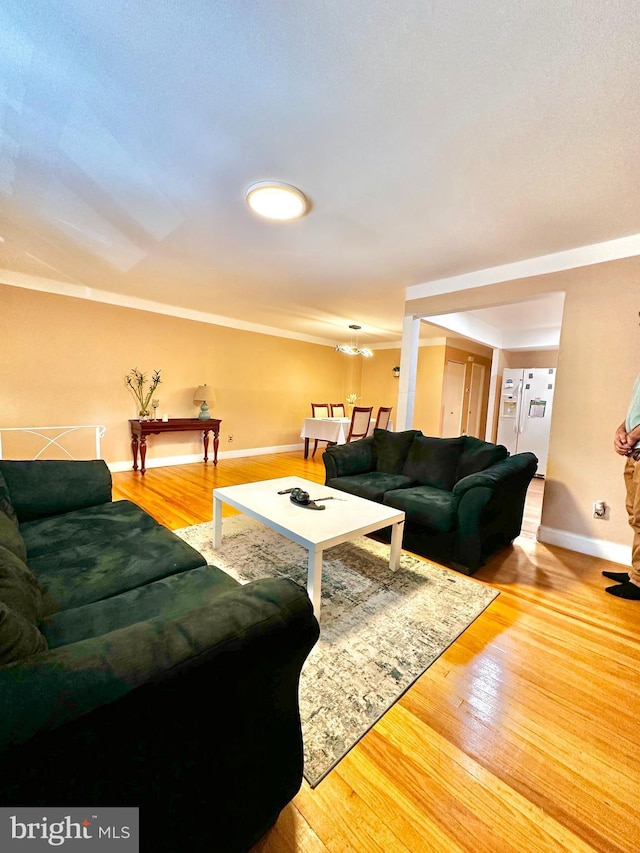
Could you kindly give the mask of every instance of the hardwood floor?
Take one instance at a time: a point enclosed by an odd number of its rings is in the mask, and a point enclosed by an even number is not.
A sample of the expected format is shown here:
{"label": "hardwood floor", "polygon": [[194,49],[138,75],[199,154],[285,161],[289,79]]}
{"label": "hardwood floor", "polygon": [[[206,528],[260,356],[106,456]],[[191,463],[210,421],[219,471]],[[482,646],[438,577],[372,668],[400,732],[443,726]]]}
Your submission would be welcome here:
{"label": "hardwood floor", "polygon": [[[478,582],[493,585],[501,594],[313,791],[306,783],[252,853],[376,851],[383,853],[549,853],[553,851],[636,853],[640,848],[640,690],[640,603],[623,601],[605,594],[601,569],[622,570],[615,564],[537,542],[535,536],[545,482],[535,479],[530,487],[522,536],[473,576]],[[221,461],[217,468],[198,464],[113,475],[115,498],[131,498],[172,529],[212,519],[212,487],[294,474],[319,483],[325,479],[321,456],[304,461],[300,452]]]}

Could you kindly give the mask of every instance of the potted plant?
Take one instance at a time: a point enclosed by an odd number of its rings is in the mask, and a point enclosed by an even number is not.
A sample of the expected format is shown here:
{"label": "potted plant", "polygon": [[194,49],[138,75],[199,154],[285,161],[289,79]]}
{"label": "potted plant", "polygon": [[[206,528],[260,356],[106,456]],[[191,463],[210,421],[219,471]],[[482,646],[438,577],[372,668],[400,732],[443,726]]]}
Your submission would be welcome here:
{"label": "potted plant", "polygon": [[347,409],[349,413],[350,417],[352,412],[354,404],[361,398],[355,393],[351,393],[346,396]]}
{"label": "potted plant", "polygon": [[[133,395],[138,405],[138,415],[141,420],[147,420],[149,417],[149,405],[152,397],[157,387],[161,383],[160,370],[154,370],[151,380],[143,373],[134,367],[125,377],[125,384]],[[149,386],[145,389],[145,385],[149,380]]]}

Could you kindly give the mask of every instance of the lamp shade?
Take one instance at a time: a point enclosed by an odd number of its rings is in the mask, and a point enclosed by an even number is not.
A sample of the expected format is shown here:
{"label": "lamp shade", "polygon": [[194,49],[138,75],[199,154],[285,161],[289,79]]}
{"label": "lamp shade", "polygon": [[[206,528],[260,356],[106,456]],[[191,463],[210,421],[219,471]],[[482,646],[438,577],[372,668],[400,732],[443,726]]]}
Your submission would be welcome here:
{"label": "lamp shade", "polygon": [[212,388],[206,384],[198,387],[194,395],[194,402],[215,402],[215,396]]}
{"label": "lamp shade", "polygon": [[201,403],[200,410],[198,417],[201,420],[209,420],[211,417],[208,404],[209,403],[215,404],[215,395],[210,387],[205,384],[197,388],[194,395],[194,403]]}

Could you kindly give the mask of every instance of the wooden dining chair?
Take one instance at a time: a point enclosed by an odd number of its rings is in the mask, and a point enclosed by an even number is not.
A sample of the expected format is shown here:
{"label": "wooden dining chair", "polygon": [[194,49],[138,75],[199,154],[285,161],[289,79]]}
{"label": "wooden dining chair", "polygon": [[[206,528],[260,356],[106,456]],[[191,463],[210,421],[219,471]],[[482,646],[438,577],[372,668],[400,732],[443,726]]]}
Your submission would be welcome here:
{"label": "wooden dining chair", "polygon": [[374,428],[379,429],[388,429],[388,426],[392,409],[394,407],[383,407],[379,407]]}
{"label": "wooden dining chair", "polygon": [[369,407],[354,407],[352,413],[350,426],[347,438],[347,443],[367,436],[370,426],[370,422],[373,406]]}
{"label": "wooden dining chair", "polygon": [[325,417],[330,417],[330,405],[327,403],[311,403],[312,413],[312,417],[316,418]]}
{"label": "wooden dining chair", "polygon": [[[311,403],[312,413],[312,418],[326,418],[330,417],[330,404],[326,403]],[[318,446],[318,442],[323,439],[314,439],[314,447],[312,453],[312,458],[314,457]],[[326,442],[328,446],[334,443],[332,442]]]}
{"label": "wooden dining chair", "polygon": [[338,403],[336,404],[330,404],[331,413],[331,417],[346,417],[345,407],[343,403]]}

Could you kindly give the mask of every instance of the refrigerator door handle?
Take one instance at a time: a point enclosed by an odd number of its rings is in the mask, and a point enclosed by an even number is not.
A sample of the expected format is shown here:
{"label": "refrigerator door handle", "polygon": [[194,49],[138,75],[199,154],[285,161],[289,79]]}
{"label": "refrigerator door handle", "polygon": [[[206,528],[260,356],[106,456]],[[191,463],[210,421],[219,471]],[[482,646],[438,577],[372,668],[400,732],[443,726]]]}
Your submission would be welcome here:
{"label": "refrigerator door handle", "polygon": [[517,411],[518,415],[517,420],[517,430],[518,434],[523,434],[524,404],[524,383],[521,379],[519,383],[518,394],[518,398]]}

